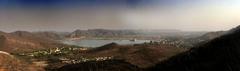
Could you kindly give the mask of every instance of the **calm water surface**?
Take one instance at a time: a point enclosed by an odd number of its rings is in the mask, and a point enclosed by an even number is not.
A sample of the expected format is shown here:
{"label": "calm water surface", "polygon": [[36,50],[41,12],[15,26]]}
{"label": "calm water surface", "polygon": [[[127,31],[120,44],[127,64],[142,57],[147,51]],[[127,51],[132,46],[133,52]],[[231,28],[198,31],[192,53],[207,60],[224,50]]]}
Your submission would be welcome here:
{"label": "calm water surface", "polygon": [[150,40],[138,40],[134,41],[126,40],[103,40],[89,39],[85,39],[81,40],[64,40],[63,43],[67,44],[80,46],[87,47],[99,47],[110,43],[114,43],[113,42],[118,44],[121,45],[126,45],[139,44],[147,42],[150,42]]}

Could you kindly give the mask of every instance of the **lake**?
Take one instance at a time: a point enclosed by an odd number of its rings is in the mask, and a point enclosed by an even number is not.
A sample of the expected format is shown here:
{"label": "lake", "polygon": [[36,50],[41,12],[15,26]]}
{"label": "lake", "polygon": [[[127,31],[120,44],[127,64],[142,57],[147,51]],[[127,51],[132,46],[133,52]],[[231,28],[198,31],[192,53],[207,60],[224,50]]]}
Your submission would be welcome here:
{"label": "lake", "polygon": [[118,44],[121,45],[126,45],[141,44],[146,42],[150,42],[150,40],[137,40],[133,41],[127,40],[106,40],[92,39],[83,39],[81,40],[66,40],[62,41],[63,43],[71,45],[75,45],[85,47],[99,47],[110,43],[114,43],[113,42]]}

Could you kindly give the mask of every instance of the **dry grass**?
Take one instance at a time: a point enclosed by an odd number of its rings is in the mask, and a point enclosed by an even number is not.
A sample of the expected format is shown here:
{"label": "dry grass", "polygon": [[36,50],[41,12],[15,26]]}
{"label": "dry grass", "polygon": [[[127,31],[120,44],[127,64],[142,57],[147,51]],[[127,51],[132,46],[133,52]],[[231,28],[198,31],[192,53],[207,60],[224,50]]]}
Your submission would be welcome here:
{"label": "dry grass", "polygon": [[5,54],[0,53],[0,71],[44,71],[44,70],[40,68],[36,68],[34,65],[30,64],[28,64],[17,59],[12,56]]}

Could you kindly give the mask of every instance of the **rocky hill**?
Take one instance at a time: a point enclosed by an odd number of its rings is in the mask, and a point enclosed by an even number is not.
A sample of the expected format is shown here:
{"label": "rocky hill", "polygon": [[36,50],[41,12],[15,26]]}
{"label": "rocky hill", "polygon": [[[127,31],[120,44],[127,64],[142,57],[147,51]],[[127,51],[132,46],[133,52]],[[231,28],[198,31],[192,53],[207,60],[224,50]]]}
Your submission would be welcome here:
{"label": "rocky hill", "polygon": [[17,32],[9,33],[3,33],[5,32],[0,33],[0,50],[12,53],[23,52],[29,51],[42,49],[47,48],[56,47],[61,46],[61,43],[57,42],[58,41],[48,39],[43,37],[39,37],[34,34],[30,33],[31,32],[21,31],[15,31]]}
{"label": "rocky hill", "polygon": [[33,32],[31,33],[35,35],[35,36],[47,38],[47,39],[58,40],[64,39],[64,37],[69,33],[59,32],[55,32],[45,31],[43,32]]}
{"label": "rocky hill", "polygon": [[21,31],[17,31],[13,32],[9,33],[9,34],[23,38],[36,39],[37,39],[41,41],[42,40],[47,41],[45,40],[50,41],[54,41],[62,39],[62,36],[65,36],[63,35],[61,35],[54,32],[46,32],[48,31],[44,32],[35,32]]}

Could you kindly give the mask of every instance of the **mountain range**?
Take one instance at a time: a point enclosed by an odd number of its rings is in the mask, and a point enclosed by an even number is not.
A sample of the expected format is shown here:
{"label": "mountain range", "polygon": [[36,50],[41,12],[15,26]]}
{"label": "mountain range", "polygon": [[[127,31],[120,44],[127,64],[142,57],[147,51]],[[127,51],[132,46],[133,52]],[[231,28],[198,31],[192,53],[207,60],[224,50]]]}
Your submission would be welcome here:
{"label": "mountain range", "polygon": [[127,37],[131,36],[134,37],[138,36],[147,37],[160,37],[158,36],[164,37],[169,36],[167,37],[172,36],[187,36],[184,34],[189,34],[193,36],[200,35],[201,35],[206,32],[190,32],[175,30],[117,30],[101,29],[91,29],[87,30],[76,30],[73,32],[72,32],[65,37],[71,38],[75,38],[88,37],[116,37],[120,38],[123,37]]}
{"label": "mountain range", "polygon": [[[92,29],[88,30],[77,30],[73,32],[36,32],[18,31],[12,32],[10,33],[0,32],[0,50],[12,53],[13,52],[22,52],[29,51],[37,49],[37,50],[40,49],[56,47],[60,47],[65,45],[58,41],[61,40],[62,40],[70,38],[89,37],[115,37],[119,38],[123,37],[134,38],[141,36],[147,37],[152,36],[151,38],[151,40],[153,36],[164,36],[168,35],[171,36],[175,35],[175,36],[179,35],[183,36],[185,34],[183,33],[179,34],[177,30],[164,30],[154,31],[138,30],[115,30],[97,29]],[[195,33],[191,34],[194,35],[194,34]],[[166,32],[169,31],[171,32]],[[198,35],[200,35],[199,33]]]}

